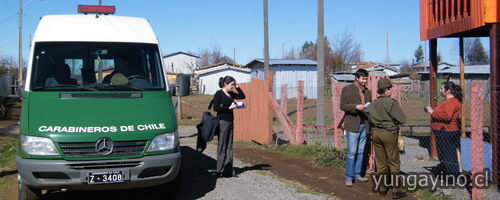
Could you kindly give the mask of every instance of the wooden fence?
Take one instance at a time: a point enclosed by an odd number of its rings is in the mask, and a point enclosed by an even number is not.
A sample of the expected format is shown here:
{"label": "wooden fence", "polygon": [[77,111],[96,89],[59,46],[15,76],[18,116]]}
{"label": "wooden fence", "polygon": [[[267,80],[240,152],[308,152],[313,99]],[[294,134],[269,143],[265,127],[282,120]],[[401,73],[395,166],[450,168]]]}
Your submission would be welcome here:
{"label": "wooden fence", "polygon": [[270,86],[269,81],[252,78],[251,82],[247,83],[238,84],[245,94],[247,98],[242,101],[248,106],[244,109],[238,109],[234,110],[234,139],[244,141],[254,141],[263,144],[272,144],[273,126],[272,122],[273,118],[270,101],[268,93],[273,89]]}

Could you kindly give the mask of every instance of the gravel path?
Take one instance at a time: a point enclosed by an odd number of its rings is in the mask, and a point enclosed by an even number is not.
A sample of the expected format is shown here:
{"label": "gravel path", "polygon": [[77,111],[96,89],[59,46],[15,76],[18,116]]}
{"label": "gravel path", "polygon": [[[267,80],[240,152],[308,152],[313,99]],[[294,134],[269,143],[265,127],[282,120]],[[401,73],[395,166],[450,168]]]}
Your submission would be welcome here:
{"label": "gravel path", "polygon": [[[215,169],[216,157],[216,142],[214,141],[207,145],[207,149],[203,153],[202,158],[197,158],[199,162],[191,164],[187,166],[183,163],[183,170],[181,186],[181,193],[179,199],[329,199],[324,197],[309,194],[299,193],[296,190],[285,183],[270,176],[259,173],[254,170],[255,166],[248,165],[235,158],[234,170],[238,173],[238,177],[230,178],[222,178],[216,179],[207,171]],[[179,131],[181,138],[181,143],[183,147],[183,157],[192,157],[200,156],[198,152],[195,152],[196,140],[196,128],[193,126],[180,126]],[[187,158],[187,163],[192,161]],[[196,185],[200,187],[192,187]],[[188,172],[185,170],[191,170]]]}

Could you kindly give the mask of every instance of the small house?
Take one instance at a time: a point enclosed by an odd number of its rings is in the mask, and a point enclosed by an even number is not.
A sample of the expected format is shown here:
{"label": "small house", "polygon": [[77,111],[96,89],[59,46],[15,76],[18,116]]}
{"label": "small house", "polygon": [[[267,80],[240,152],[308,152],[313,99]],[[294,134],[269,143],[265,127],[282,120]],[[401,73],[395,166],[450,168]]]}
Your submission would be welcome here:
{"label": "small house", "polygon": [[[317,62],[309,59],[269,59],[269,67],[273,74],[273,89],[276,99],[280,99],[283,93],[282,89],[283,85],[288,84],[288,98],[293,98],[297,97],[298,87],[298,81],[300,80],[304,81],[304,95],[306,98],[315,99],[317,98]],[[264,59],[255,59],[246,65],[245,68],[249,68],[251,71],[251,77],[264,80],[265,76],[264,69]]]}
{"label": "small house", "polygon": [[239,83],[251,82],[250,69],[245,68],[241,65],[232,63],[224,62],[225,63],[220,63],[212,65],[196,70],[195,69],[195,73],[198,77],[199,94],[209,95],[213,95],[216,91],[220,89],[219,85],[219,81],[220,77],[231,76]]}
{"label": "small house", "polygon": [[198,68],[198,61],[199,57],[188,53],[182,52],[178,52],[163,56],[164,62],[166,69],[166,73],[173,74],[180,74],[178,73],[187,74],[193,74],[196,69]]}

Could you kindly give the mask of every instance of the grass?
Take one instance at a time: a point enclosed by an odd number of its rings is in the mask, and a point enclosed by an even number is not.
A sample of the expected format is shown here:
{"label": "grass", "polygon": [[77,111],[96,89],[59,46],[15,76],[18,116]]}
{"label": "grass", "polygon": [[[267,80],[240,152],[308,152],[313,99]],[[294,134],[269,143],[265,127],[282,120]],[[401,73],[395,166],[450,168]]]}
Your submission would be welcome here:
{"label": "grass", "polygon": [[16,145],[16,138],[10,137],[0,137],[0,171],[9,170],[15,169],[15,165]]}
{"label": "grass", "polygon": [[416,195],[422,198],[422,199],[437,200],[452,200],[453,198],[446,196],[442,195],[438,195],[427,189],[419,189],[418,191],[417,189]]}
{"label": "grass", "polygon": [[263,146],[263,150],[269,150],[275,152],[281,153],[286,156],[290,157],[307,158],[313,159],[315,163],[321,166],[326,167],[330,167],[345,168],[345,155],[346,149],[339,151],[333,148],[333,147],[321,145],[320,143],[309,145],[281,145]]}
{"label": "grass", "polygon": [[10,137],[0,137],[0,199],[17,199],[17,173],[15,161],[16,150],[15,146],[16,138]]}

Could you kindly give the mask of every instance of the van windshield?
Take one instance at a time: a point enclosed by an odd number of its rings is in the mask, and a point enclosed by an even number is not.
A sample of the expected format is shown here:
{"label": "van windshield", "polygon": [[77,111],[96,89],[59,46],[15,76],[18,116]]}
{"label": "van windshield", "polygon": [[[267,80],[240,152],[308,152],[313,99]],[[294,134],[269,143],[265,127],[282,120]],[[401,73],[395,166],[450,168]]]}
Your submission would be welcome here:
{"label": "van windshield", "polygon": [[35,44],[31,75],[31,90],[38,91],[126,91],[149,90],[165,90],[165,85],[163,73],[161,66],[161,58],[156,44],[120,43],[86,42],[39,42]]}

